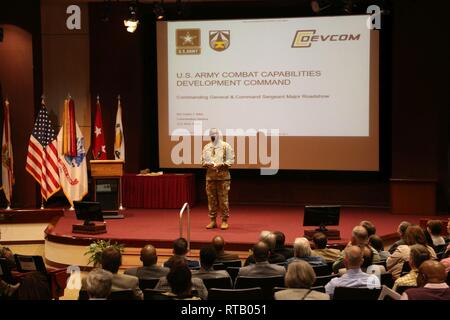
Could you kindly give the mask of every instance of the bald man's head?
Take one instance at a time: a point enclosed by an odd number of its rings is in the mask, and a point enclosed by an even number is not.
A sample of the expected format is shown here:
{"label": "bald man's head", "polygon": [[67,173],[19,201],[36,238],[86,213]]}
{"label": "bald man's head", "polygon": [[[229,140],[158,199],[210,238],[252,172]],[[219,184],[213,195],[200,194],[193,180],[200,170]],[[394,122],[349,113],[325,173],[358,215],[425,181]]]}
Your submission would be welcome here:
{"label": "bald man's head", "polygon": [[155,247],[151,245],[147,245],[141,249],[140,255],[140,259],[143,263],[144,266],[149,266],[153,265],[157,263],[157,253]]}
{"label": "bald man's head", "polygon": [[434,284],[442,283],[446,283],[447,275],[445,270],[445,266],[441,263],[437,261],[433,260],[427,260],[422,263],[419,268],[418,276],[417,281],[419,287],[423,287],[425,285],[429,283],[436,283]]}
{"label": "bald man's head", "polygon": [[263,262],[268,260],[269,252],[269,248],[267,244],[265,242],[261,241],[254,245],[253,250],[253,254],[255,262]]}
{"label": "bald man's head", "polygon": [[364,259],[363,258],[363,253],[360,247],[352,245],[353,246],[348,246],[344,251],[345,255],[344,259],[344,263],[347,269],[356,269],[360,268],[363,263]]}
{"label": "bald man's head", "polygon": [[212,246],[213,246],[217,253],[223,252],[224,250],[225,241],[224,241],[223,237],[219,236],[215,236],[212,240]]}

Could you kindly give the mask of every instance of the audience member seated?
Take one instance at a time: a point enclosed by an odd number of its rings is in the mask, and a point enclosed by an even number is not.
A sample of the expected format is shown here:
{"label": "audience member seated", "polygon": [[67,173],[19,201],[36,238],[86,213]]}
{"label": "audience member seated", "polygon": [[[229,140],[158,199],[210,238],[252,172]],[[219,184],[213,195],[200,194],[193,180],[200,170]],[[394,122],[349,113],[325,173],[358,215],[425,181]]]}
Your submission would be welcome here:
{"label": "audience member seated", "polygon": [[[373,251],[368,247],[370,246],[366,246],[362,248],[363,256],[363,262],[361,266],[361,270],[369,274],[373,274],[380,275],[386,273],[386,268],[382,265],[374,265],[373,262]],[[340,277],[341,276],[347,272],[347,268],[341,268],[338,273]]]}
{"label": "audience member seated", "polygon": [[176,300],[200,300],[201,297],[193,296],[191,290],[193,281],[191,271],[187,265],[185,259],[177,259],[173,261],[172,266],[169,272],[166,277],[170,290],[169,290],[163,294],[167,296]]}
{"label": "audience member seated", "polygon": [[279,231],[274,231],[273,233],[275,236],[276,243],[275,244],[275,248],[272,250],[274,254],[278,254],[282,255],[285,259],[286,260],[293,257],[293,249],[291,248],[287,248],[285,245],[285,235],[283,232]]}
{"label": "audience member seated", "polygon": [[[261,234],[262,239],[261,240],[261,241],[266,243],[269,249],[269,253],[268,262],[273,264],[280,263],[285,263],[286,261],[285,257],[282,255],[274,252],[273,250],[275,249],[276,243],[276,236],[273,232],[266,233],[264,230]],[[244,266],[248,266],[250,264],[254,264],[255,262],[253,254],[246,259]]]}
{"label": "audience member seated", "polygon": [[125,270],[124,274],[134,276],[139,278],[140,280],[143,279],[159,278],[167,275],[169,271],[169,268],[157,266],[157,262],[158,258],[156,248],[151,245],[147,245],[141,249],[140,256],[140,260],[144,266],[136,268],[132,268]]}
{"label": "audience member seated", "polygon": [[201,267],[200,270],[192,270],[192,277],[197,278],[203,279],[222,278],[228,278],[231,284],[231,278],[226,270],[214,270],[213,267],[217,257],[217,254],[215,250],[212,246],[205,246],[200,249],[200,263]]}
{"label": "audience member seated", "polygon": [[168,260],[164,263],[164,267],[168,268],[172,268],[171,267],[173,260],[173,258],[178,256],[183,258],[186,262],[187,266],[192,269],[199,268],[200,266],[199,262],[194,260],[189,260],[185,257],[188,252],[188,245],[187,241],[183,238],[179,238],[174,241],[173,246],[173,253],[174,255]]}
{"label": "audience member seated", "polygon": [[429,243],[429,245],[435,247],[447,245],[445,240],[442,236],[443,225],[441,220],[429,220],[427,223],[427,231],[431,239],[431,243]]}
{"label": "audience member seated", "polygon": [[376,250],[379,254],[381,260],[386,260],[390,255],[391,254],[387,251],[385,251],[383,241],[378,235],[373,235],[369,237],[369,245]]}
{"label": "audience member seated", "polygon": [[236,254],[230,253],[224,250],[225,244],[223,237],[219,236],[215,236],[212,240],[212,245],[216,251],[217,253],[217,257],[216,262],[226,261],[239,260],[239,256]]}
{"label": "audience member seated", "polygon": [[367,288],[368,282],[370,275],[366,273],[361,270],[361,266],[364,261],[363,257],[363,253],[360,246],[354,245],[350,245],[345,248],[344,253],[344,264],[347,270],[347,271],[343,276],[331,279],[329,283],[325,287],[326,293],[333,297],[335,287]]}
{"label": "audience member seated", "polygon": [[315,249],[312,252],[312,254],[318,256],[322,256],[325,260],[327,263],[336,261],[339,257],[341,253],[341,251],[337,249],[331,248],[327,248],[327,237],[324,233],[318,232],[317,232],[313,235],[312,239],[314,244]]}
{"label": "audience member seated", "polygon": [[[366,228],[362,226],[355,226],[352,231],[352,235],[351,240],[347,246],[359,246],[363,248],[368,245],[373,252],[373,263],[376,263],[380,262],[380,257],[378,251],[372,247],[368,243],[368,233]],[[338,259],[334,262],[333,267],[333,271],[338,274],[338,270],[344,267],[344,252],[342,252]]]}
{"label": "audience member seated", "polygon": [[376,234],[376,227],[371,221],[363,220],[365,221],[361,221],[359,225],[365,228],[367,232],[368,236],[369,237]]}
{"label": "audience member seated", "polygon": [[319,266],[326,265],[326,261],[322,256],[318,256],[312,255],[312,251],[310,245],[309,240],[303,237],[299,238],[296,238],[294,242],[294,257],[287,260],[288,265],[292,262],[302,260],[307,262],[313,266]]}
{"label": "audience member seated", "polygon": [[402,268],[404,263],[408,262],[410,255],[410,246],[416,244],[420,244],[426,247],[430,254],[430,259],[437,259],[436,254],[433,248],[427,245],[426,237],[423,231],[420,226],[414,225],[410,225],[407,229],[405,233],[405,245],[401,245],[397,247],[397,248],[386,261],[387,270],[392,273],[394,279],[398,279],[401,275]]}
{"label": "audience member seated", "polygon": [[255,277],[280,276],[284,276],[287,270],[282,266],[277,265],[269,263],[268,259],[269,257],[269,247],[266,242],[260,241],[253,248],[253,258],[256,263],[240,268],[238,276]]}
{"label": "audience member seated", "polygon": [[401,300],[450,300],[450,288],[446,282],[447,276],[444,266],[439,261],[428,260],[423,262],[419,268],[417,279],[418,288],[407,289],[403,294]]}
{"label": "audience member seated", "polygon": [[[175,255],[172,259],[171,267],[168,275],[164,277],[161,277],[159,281],[155,287],[155,290],[159,290],[171,292],[171,288],[169,280],[169,276],[173,268],[177,268],[178,269],[173,271],[177,274],[179,267],[179,265],[187,265],[186,260],[183,256],[179,256]],[[191,289],[197,291],[198,295],[201,299],[206,300],[208,296],[208,292],[201,278],[193,278],[191,272],[189,272],[189,277],[191,281]],[[179,272],[183,275],[186,271],[182,270]]]}
{"label": "audience member seated", "polygon": [[418,269],[423,262],[430,259],[430,254],[425,246],[419,244],[415,244],[410,247],[410,252],[409,263],[411,270],[409,273],[397,279],[394,284],[393,289],[396,292],[398,287],[408,287],[406,286],[417,287],[417,279]]}
{"label": "audience member seated", "polygon": [[391,246],[388,250],[389,253],[391,254],[396,250],[398,246],[406,244],[404,239],[407,228],[411,225],[411,223],[407,221],[402,221],[399,225],[397,229],[397,232],[400,238],[400,239],[393,244]]}
{"label": "audience member seated", "polygon": [[[127,290],[132,290],[134,294],[135,299],[139,300],[143,300],[143,294],[139,286],[139,281],[137,277],[123,274],[119,274],[118,271],[122,263],[122,256],[119,250],[113,247],[109,247],[104,249],[102,253],[101,260],[102,268],[112,273],[113,274],[111,292]],[[86,278],[82,278],[82,290],[88,291],[87,290]]]}
{"label": "audience member seated", "polygon": [[7,247],[0,247],[0,258],[3,258],[7,260],[9,268],[13,270],[16,269],[16,266],[13,252]]}
{"label": "audience member seated", "polygon": [[316,276],[314,271],[310,264],[305,261],[300,260],[289,264],[285,278],[285,284],[288,289],[279,291],[275,293],[275,300],[329,300],[330,298],[328,294],[315,291],[311,289],[316,279]]}
{"label": "audience member seated", "polygon": [[86,279],[86,290],[89,296],[89,300],[106,300],[111,293],[113,274],[107,270],[101,269],[93,269],[88,275]]}

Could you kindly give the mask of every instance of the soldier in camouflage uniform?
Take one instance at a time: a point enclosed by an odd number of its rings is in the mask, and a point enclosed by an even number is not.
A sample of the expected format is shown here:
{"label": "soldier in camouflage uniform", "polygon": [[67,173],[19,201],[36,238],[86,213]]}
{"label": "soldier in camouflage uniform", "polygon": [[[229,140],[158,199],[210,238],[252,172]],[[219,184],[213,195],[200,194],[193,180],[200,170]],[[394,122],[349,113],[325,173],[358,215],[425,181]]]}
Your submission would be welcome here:
{"label": "soldier in camouflage uniform", "polygon": [[222,230],[228,229],[229,206],[228,199],[228,192],[230,189],[230,181],[231,179],[229,169],[234,162],[234,153],[231,146],[227,143],[220,139],[219,133],[217,129],[211,129],[210,132],[211,142],[206,145],[203,149],[202,156],[202,163],[203,167],[207,168],[206,177],[206,190],[208,201],[209,216],[211,220],[209,224],[205,227],[208,229],[216,228],[217,226],[216,218],[218,208],[221,209],[222,222],[220,226]]}

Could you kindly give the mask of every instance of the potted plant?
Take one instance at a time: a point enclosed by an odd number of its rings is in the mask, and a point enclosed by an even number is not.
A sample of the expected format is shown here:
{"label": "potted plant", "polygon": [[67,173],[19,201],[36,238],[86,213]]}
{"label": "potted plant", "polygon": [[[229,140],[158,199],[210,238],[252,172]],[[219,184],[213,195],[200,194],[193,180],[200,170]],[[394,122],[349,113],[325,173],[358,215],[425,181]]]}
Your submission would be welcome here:
{"label": "potted plant", "polygon": [[124,250],[124,245],[122,244],[116,243],[118,242],[113,243],[112,244],[110,240],[97,240],[90,244],[89,248],[88,246],[88,251],[83,255],[89,255],[89,259],[88,264],[93,264],[94,267],[100,267],[101,265],[101,258],[103,250],[107,248],[108,247],[113,247],[120,251],[122,254]]}

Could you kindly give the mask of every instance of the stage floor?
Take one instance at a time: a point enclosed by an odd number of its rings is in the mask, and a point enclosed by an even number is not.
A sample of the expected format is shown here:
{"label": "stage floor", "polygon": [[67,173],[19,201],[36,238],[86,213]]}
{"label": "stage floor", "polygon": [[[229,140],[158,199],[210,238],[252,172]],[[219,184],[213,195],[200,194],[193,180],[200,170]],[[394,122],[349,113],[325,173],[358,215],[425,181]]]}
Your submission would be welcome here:
{"label": "stage floor", "polygon": [[[229,219],[230,229],[226,230],[214,229],[210,230],[204,229],[209,220],[206,205],[201,205],[191,208],[191,248],[196,249],[205,244],[209,243],[214,235],[222,235],[226,241],[228,250],[248,250],[258,240],[259,234],[262,230],[281,231],[285,233],[287,243],[291,245],[296,237],[303,236],[305,230],[302,226],[303,216],[303,207],[265,206],[232,206]],[[169,209],[131,209],[123,211],[125,218],[117,220],[107,220],[107,233],[96,236],[72,234],[72,225],[81,222],[76,220],[74,212],[65,210],[64,214],[54,226],[48,228],[46,232],[48,241],[64,244],[81,245],[89,245],[93,239],[111,239],[130,247],[140,247],[149,243],[161,248],[170,248],[174,239],[178,238],[180,234],[179,225],[179,210]],[[388,209],[372,208],[360,208],[342,207],[341,212],[340,223],[341,241],[329,241],[344,245],[350,237],[352,228],[362,220],[371,220],[376,226],[378,235],[388,238],[396,234],[396,229],[399,223],[405,220],[418,224],[420,219],[434,217],[428,216],[392,215]],[[439,216],[440,219],[445,219],[449,216]],[[183,234],[186,238],[186,226]]]}

